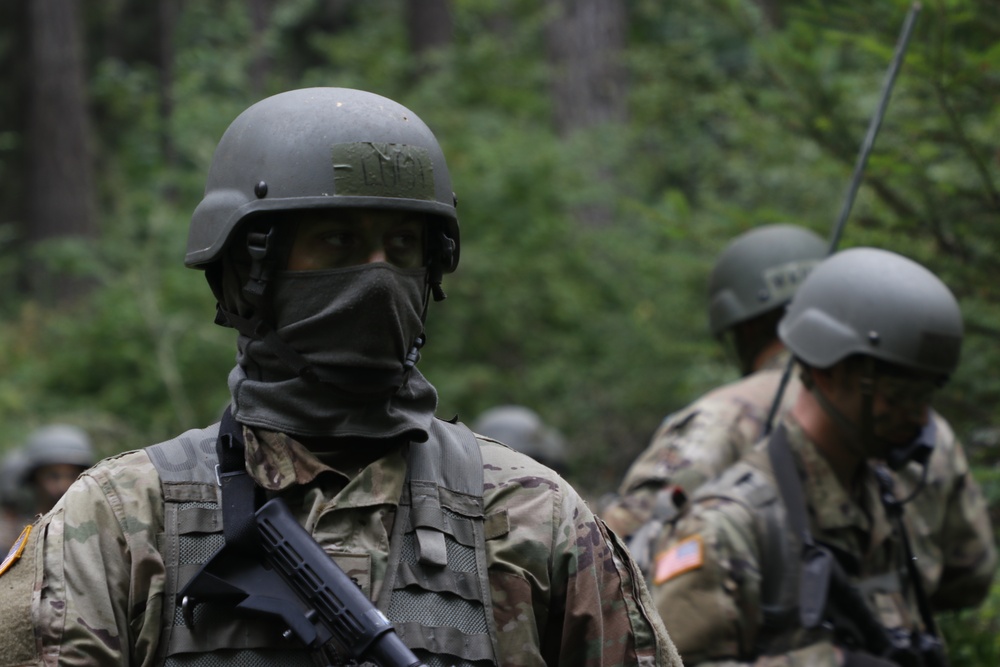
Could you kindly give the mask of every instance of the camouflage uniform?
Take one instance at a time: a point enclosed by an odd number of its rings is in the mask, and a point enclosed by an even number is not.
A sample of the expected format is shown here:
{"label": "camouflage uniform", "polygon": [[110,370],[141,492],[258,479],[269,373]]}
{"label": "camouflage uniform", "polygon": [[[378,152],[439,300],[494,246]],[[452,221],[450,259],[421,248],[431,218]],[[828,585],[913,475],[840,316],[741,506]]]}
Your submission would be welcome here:
{"label": "camouflage uniform", "polygon": [[[687,407],[667,417],[654,435],[647,448],[630,467],[619,489],[619,496],[601,511],[602,517],[619,536],[629,538],[644,524],[651,519],[661,490],[673,486],[678,487],[688,495],[732,465],[760,439],[771,403],[776,393],[788,354],[780,354],[760,371],[710,392]],[[789,407],[794,400],[799,384],[790,382],[782,407]]]}
{"label": "camouflage uniform", "polygon": [[[621,499],[602,513],[607,523],[618,535],[629,536],[651,519],[659,490],[674,484],[690,495],[738,461],[762,437],[765,422],[788,355],[782,354],[766,368],[712,392],[666,420],[647,449],[629,471],[621,487]],[[978,605],[987,594],[996,562],[996,549],[983,495],[970,472],[964,450],[945,419],[935,412],[936,436],[934,451],[930,459],[926,486],[910,505],[914,511],[905,515],[926,588],[937,611]],[[913,462],[895,474],[897,488],[908,495],[922,475],[921,467]],[[802,387],[794,370],[783,399],[782,413],[792,405]]]}
{"label": "camouflage uniform", "polygon": [[[500,659],[503,665],[681,665],[640,576],[619,542],[591,514],[574,490],[548,469],[494,441],[482,437],[488,566]],[[33,574],[34,595],[29,599],[40,658],[30,664],[155,664],[161,632],[165,558],[160,549],[164,523],[162,486],[146,453],[141,450],[106,460],[85,474],[71,489],[56,508],[36,526],[39,549],[19,561],[5,579],[18,580],[18,569]],[[388,561],[390,528],[406,474],[405,455],[397,449],[359,470],[338,471],[288,436],[244,427],[249,471],[259,485],[286,498],[298,519],[370,596],[380,589]],[[26,612],[29,600],[0,587],[2,607],[15,617]],[[93,589],[86,583],[104,579],[108,585]]]}
{"label": "camouflage uniform", "polygon": [[[828,630],[805,631],[793,624],[776,634],[765,632],[761,596],[773,577],[791,578],[787,570],[764,558],[766,506],[776,503],[783,508],[764,441],[722,477],[697,491],[691,509],[665,532],[660,554],[696,535],[702,551],[684,568],[656,566],[653,594],[661,614],[687,664],[836,665],[836,660]],[[909,586],[904,581],[895,588],[885,583],[886,576],[897,581],[901,566],[901,545],[879,499],[879,487],[869,469],[854,494],[848,495],[827,463],[790,416],[785,418],[789,444],[804,474],[803,486],[812,536],[860,565],[853,580],[869,592],[869,599],[885,628],[917,628],[921,621]],[[976,544],[978,536],[970,532],[953,543],[925,533],[917,539],[926,553],[936,550],[940,559],[924,572],[954,586],[952,590],[937,590],[942,599],[961,604],[982,597],[996,561],[994,551]],[[949,489],[935,489],[941,481],[933,477],[929,489],[950,494],[960,508],[982,507],[976,488],[953,483]],[[905,515],[913,526],[923,527],[931,500],[944,498],[929,495],[926,502],[905,505]],[[904,498],[910,488],[900,483],[896,496]],[[933,512],[933,520],[946,511],[943,505]],[[949,563],[940,576],[941,560]],[[973,580],[982,590],[973,592]],[[866,587],[862,581],[879,583]]]}

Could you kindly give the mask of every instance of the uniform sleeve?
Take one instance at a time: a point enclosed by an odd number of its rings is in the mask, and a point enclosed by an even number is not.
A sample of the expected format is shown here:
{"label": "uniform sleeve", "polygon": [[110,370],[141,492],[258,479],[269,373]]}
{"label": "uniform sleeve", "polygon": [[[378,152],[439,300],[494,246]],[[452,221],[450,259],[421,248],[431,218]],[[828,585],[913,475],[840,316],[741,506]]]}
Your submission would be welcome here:
{"label": "uniform sleeve", "polygon": [[932,604],[937,611],[978,606],[988,594],[997,564],[997,553],[985,499],[969,468],[961,443],[957,439],[954,446],[953,467],[954,482],[947,499],[943,525],[941,531],[942,570],[939,584],[931,597]]}
{"label": "uniform sleeve", "polygon": [[737,461],[756,439],[758,428],[751,428],[752,433],[747,433],[740,404],[722,398],[703,400],[668,418],[655,433],[646,449],[628,470],[619,490],[618,497],[602,510],[602,517],[615,532],[626,539],[653,517],[660,490],[670,486],[678,487],[688,495]]}
{"label": "uniform sleeve", "polygon": [[562,501],[555,506],[552,563],[551,620],[551,635],[541,642],[549,665],[603,667],[631,665],[680,667],[681,663],[673,644],[656,612],[641,574],[621,542],[589,509],[572,488],[563,486]]}
{"label": "uniform sleeve", "polygon": [[784,654],[756,657],[755,649],[761,622],[759,549],[753,529],[753,519],[745,507],[732,501],[713,498],[695,504],[675,524],[668,526],[658,546],[653,575],[653,599],[667,629],[686,665],[710,665],[718,667],[748,665],[759,667],[833,666],[838,663],[831,643],[822,642],[799,648]]}
{"label": "uniform sleeve", "polygon": [[[52,511],[37,525],[40,563],[32,606],[32,616],[45,664],[73,666],[114,664],[151,665],[157,645],[164,573],[155,542],[156,526],[163,521],[138,488],[137,479],[156,479],[156,474],[143,453],[123,464],[119,461],[93,469],[77,480]],[[144,459],[149,470],[128,469],[132,465],[141,466]],[[132,493],[121,494],[122,487],[131,487]]]}

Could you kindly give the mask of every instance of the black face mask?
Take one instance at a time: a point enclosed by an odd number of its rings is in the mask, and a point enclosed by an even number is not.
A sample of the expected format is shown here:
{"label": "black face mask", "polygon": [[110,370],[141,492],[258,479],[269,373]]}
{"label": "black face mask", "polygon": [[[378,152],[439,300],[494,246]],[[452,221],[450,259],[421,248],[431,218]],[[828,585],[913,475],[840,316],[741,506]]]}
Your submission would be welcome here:
{"label": "black face mask", "polygon": [[303,272],[281,272],[275,277],[271,299],[274,328],[279,337],[307,361],[317,379],[347,392],[361,395],[394,393],[405,381],[407,359],[414,347],[422,344],[425,285],[425,269],[401,269],[387,263],[375,263],[341,269]]}
{"label": "black face mask", "polygon": [[278,339],[308,364],[305,371],[293,369],[275,346],[264,340],[239,336],[237,365],[229,379],[239,422],[301,435],[383,437],[413,428],[423,431],[433,414],[437,394],[413,367],[423,340],[423,317],[426,295],[426,269],[401,269],[383,262],[340,269],[304,272],[279,272],[274,278],[270,296],[273,327]]}

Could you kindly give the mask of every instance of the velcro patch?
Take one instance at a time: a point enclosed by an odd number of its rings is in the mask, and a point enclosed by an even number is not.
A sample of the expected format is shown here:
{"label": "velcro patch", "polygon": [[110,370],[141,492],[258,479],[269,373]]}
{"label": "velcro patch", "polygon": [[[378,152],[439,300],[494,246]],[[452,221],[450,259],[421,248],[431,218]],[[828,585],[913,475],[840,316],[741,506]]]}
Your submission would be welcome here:
{"label": "velcro patch", "polygon": [[33,527],[32,525],[28,525],[23,530],[12,546],[2,563],[0,563],[0,575],[6,572],[21,556]]}
{"label": "velcro patch", "polygon": [[704,550],[701,535],[694,535],[678,543],[666,551],[657,556],[654,574],[654,584],[659,585],[678,575],[701,567],[704,563]]}

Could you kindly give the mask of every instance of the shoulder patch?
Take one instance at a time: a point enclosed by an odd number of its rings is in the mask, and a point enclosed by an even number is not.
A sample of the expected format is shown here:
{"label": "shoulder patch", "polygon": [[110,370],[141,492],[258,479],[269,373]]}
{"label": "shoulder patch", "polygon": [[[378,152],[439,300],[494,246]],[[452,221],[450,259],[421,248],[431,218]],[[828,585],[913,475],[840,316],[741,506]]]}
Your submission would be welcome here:
{"label": "shoulder patch", "polygon": [[666,551],[657,556],[654,574],[654,584],[659,585],[678,575],[701,567],[704,563],[704,550],[701,535],[694,535],[676,544]]}
{"label": "shoulder patch", "polygon": [[32,531],[33,525],[28,525],[23,530],[12,546],[8,553],[0,565],[0,575],[4,574],[21,556],[27,543],[28,537]]}

